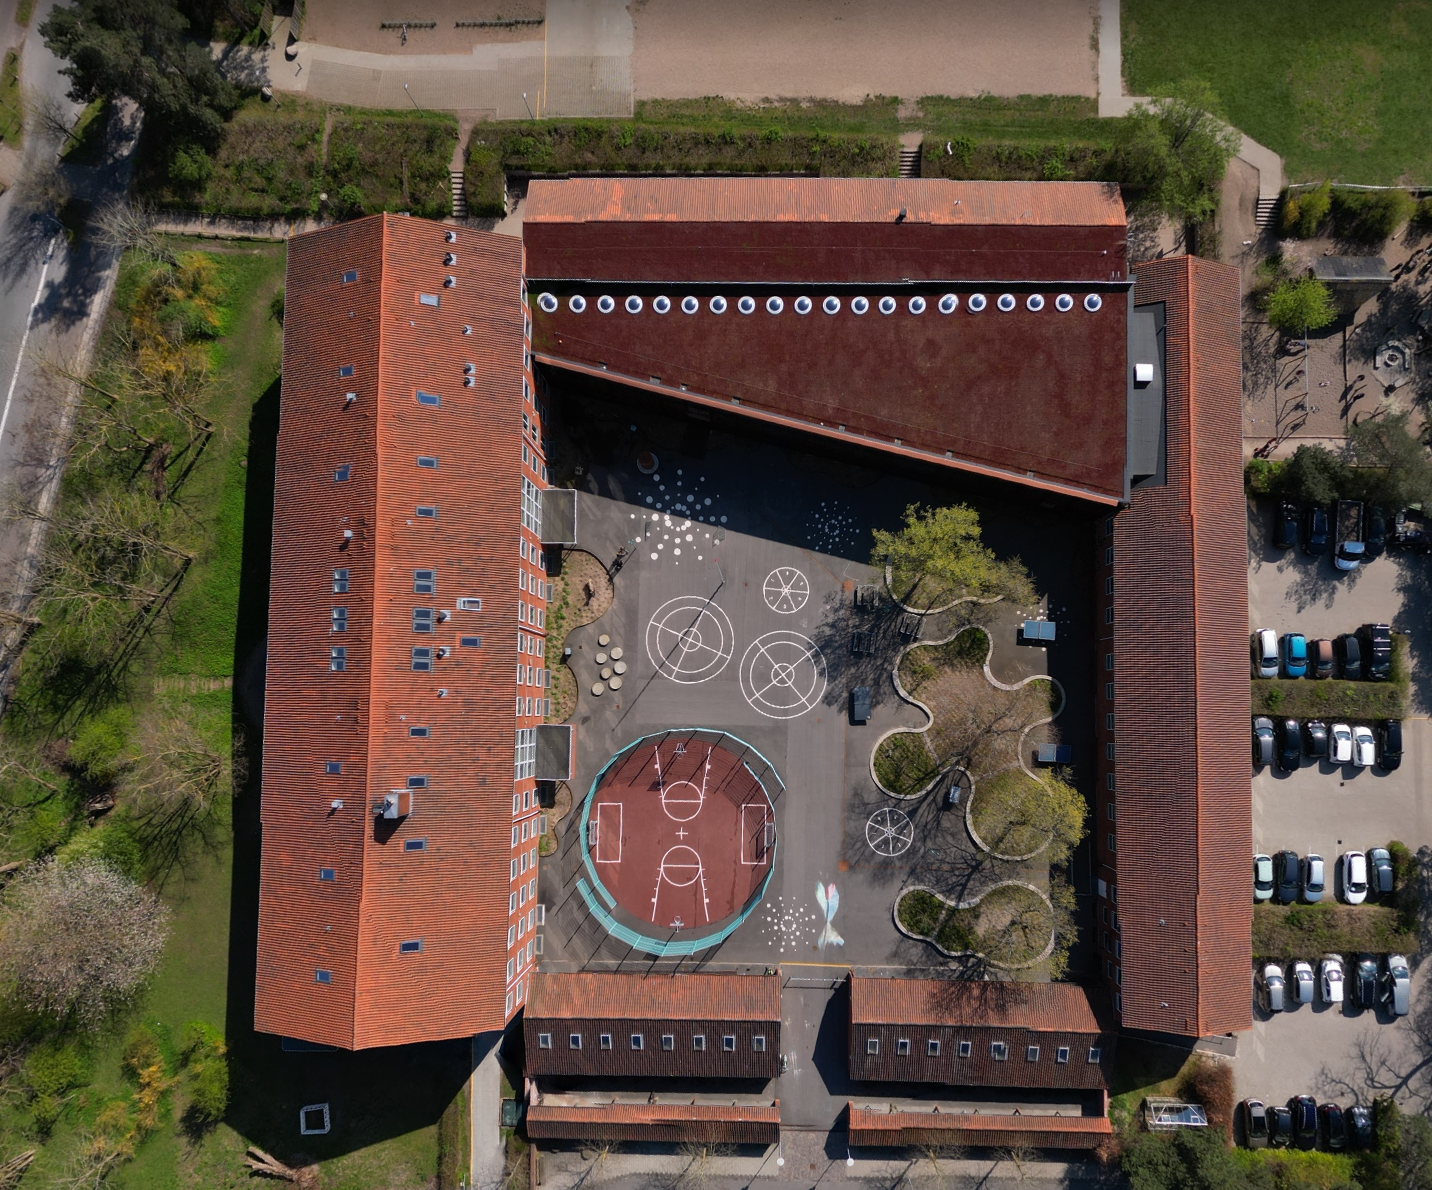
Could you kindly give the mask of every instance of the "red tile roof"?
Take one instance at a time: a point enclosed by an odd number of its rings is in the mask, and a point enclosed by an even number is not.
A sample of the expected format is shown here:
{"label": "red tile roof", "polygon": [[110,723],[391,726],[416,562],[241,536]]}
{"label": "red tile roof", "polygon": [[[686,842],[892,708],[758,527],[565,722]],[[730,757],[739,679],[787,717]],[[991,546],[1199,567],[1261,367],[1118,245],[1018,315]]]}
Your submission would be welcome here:
{"label": "red tile roof", "polygon": [[955,1145],[1007,1148],[1021,1144],[1036,1148],[1094,1149],[1114,1131],[1107,1116],[998,1115],[979,1113],[892,1111],[850,1104],[848,1110],[849,1144],[858,1146]]}
{"label": "red tile roof", "polygon": [[530,1019],[606,1019],[734,1021],[780,1022],[780,975],[726,975],[689,973],[678,976],[606,973],[540,972],[533,977],[526,1016]]}
{"label": "red tile roof", "polygon": [[616,1104],[593,1106],[550,1105],[540,1104],[527,1107],[526,1131],[534,1139],[595,1139],[672,1142],[684,1140],[749,1144],[774,1144],[779,1138],[779,1102],[767,1107],[702,1104]]}
{"label": "red tile roof", "polygon": [[1030,1030],[1098,1034],[1109,1025],[1106,1017],[1101,1024],[1103,993],[1068,983],[1032,983],[1000,981],[893,979],[857,977],[851,978],[851,1021],[860,1024],[911,1024],[994,1027],[1007,1026]]}

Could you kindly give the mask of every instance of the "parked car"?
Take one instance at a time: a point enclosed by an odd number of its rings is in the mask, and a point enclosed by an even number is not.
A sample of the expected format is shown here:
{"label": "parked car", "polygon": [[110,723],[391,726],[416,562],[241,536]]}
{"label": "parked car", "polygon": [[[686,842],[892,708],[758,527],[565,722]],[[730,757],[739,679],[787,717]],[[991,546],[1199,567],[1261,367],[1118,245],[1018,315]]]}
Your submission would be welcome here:
{"label": "parked car", "polygon": [[1298,520],[1299,514],[1297,506],[1291,502],[1283,501],[1278,504],[1275,511],[1273,542],[1275,548],[1283,550],[1291,549],[1298,544]]}
{"label": "parked car", "polygon": [[1298,899],[1301,882],[1300,864],[1298,855],[1289,849],[1278,852],[1275,862],[1277,885],[1277,901],[1284,903],[1292,903]]}
{"label": "parked car", "polygon": [[1327,553],[1330,533],[1328,511],[1320,505],[1314,505],[1307,510],[1305,536],[1303,552],[1310,556],[1320,556]]}
{"label": "parked car", "polygon": [[1344,634],[1336,638],[1336,645],[1342,672],[1342,677],[1346,680],[1360,680],[1362,676],[1362,653],[1360,644],[1355,635]]}
{"label": "parked car", "polygon": [[1291,1098],[1287,1103],[1292,1114],[1295,1144],[1301,1149],[1313,1149],[1316,1145],[1318,1129],[1317,1122],[1317,1102],[1312,1096],[1302,1095]]}
{"label": "parked car", "polygon": [[1305,753],[1311,758],[1324,759],[1328,756],[1329,746],[1328,730],[1326,724],[1318,720],[1312,720],[1305,724],[1303,729]]}
{"label": "parked car", "polygon": [[1347,1147],[1348,1139],[1346,1120],[1343,1110],[1339,1105],[1326,1102],[1318,1106],[1321,1119],[1322,1131],[1328,1150],[1339,1151]]}
{"label": "parked car", "polygon": [[1265,1012],[1269,1014],[1286,1011],[1285,995],[1286,987],[1282,968],[1274,963],[1268,963],[1263,968],[1256,981],[1256,991],[1258,1002]]}
{"label": "parked car", "polygon": [[1340,1004],[1344,1002],[1344,974],[1341,959],[1337,956],[1330,955],[1321,959],[1319,971],[1321,997],[1326,1004]]}
{"label": "parked car", "polygon": [[1356,767],[1363,768],[1370,767],[1375,763],[1376,755],[1375,741],[1371,729],[1364,725],[1355,725],[1353,729],[1353,758],[1352,762]]}
{"label": "parked car", "polygon": [[1336,660],[1332,639],[1323,638],[1309,642],[1309,676],[1316,679],[1326,679],[1334,677],[1336,672]]}
{"label": "parked car", "polygon": [[1370,870],[1370,891],[1378,898],[1388,896],[1392,893],[1394,871],[1389,851],[1383,847],[1374,847],[1367,852]]}
{"label": "parked car", "polygon": [[1347,1109],[1346,1114],[1351,1147],[1358,1149],[1367,1150],[1372,1147],[1374,1138],[1372,1113],[1369,1108],[1362,1106],[1352,1106]]}
{"label": "parked car", "polygon": [[1360,1010],[1375,1008],[1378,998],[1378,977],[1376,961],[1369,955],[1360,955],[1352,974],[1352,994],[1354,1002]]}
{"label": "parked car", "polygon": [[1273,873],[1273,862],[1271,856],[1264,854],[1256,854],[1253,858],[1254,884],[1254,900],[1260,902],[1270,900],[1273,896],[1275,884]]}
{"label": "parked car", "polygon": [[1406,958],[1400,955],[1389,955],[1386,959],[1386,965],[1383,976],[1382,998],[1393,1014],[1399,1016],[1406,1015],[1410,1008],[1410,971]]}
{"label": "parked car", "polygon": [[1365,561],[1371,561],[1382,555],[1387,545],[1388,518],[1385,511],[1382,507],[1374,505],[1368,508],[1364,531]]}
{"label": "parked car", "polygon": [[1311,964],[1303,960],[1296,960],[1293,965],[1291,976],[1293,1002],[1299,1004],[1313,1004],[1315,983],[1313,970]]}
{"label": "parked car", "polygon": [[1345,764],[1351,762],[1353,753],[1353,736],[1351,728],[1347,724],[1333,723],[1331,730],[1331,739],[1329,759],[1332,764]]}
{"label": "parked car", "polygon": [[1269,1142],[1268,1127],[1268,1113],[1262,1101],[1250,1098],[1240,1102],[1239,1109],[1245,1145],[1251,1149],[1266,1148]]}
{"label": "parked car", "polygon": [[1399,768],[1402,756],[1402,725],[1400,720],[1386,718],[1377,725],[1377,764],[1385,771],[1393,771]]}
{"label": "parked car", "polygon": [[1323,857],[1311,852],[1302,861],[1302,896],[1304,901],[1311,903],[1320,902],[1325,888],[1325,867]]}
{"label": "parked car", "polygon": [[1363,560],[1365,549],[1362,538],[1364,505],[1359,501],[1339,500],[1336,505],[1336,523],[1335,546],[1333,558],[1335,569],[1348,573],[1357,569]]}
{"label": "parked car", "polygon": [[867,723],[871,715],[872,689],[867,685],[854,687],[851,693],[851,716],[854,723],[861,724]]}
{"label": "parked car", "polygon": [[1308,667],[1308,654],[1306,637],[1300,633],[1285,633],[1282,639],[1282,663],[1284,675],[1289,678],[1300,678],[1306,675]]}
{"label": "parked car", "polygon": [[1284,719],[1279,723],[1280,746],[1276,765],[1283,771],[1296,771],[1300,766],[1303,749],[1301,729],[1297,719]]}
{"label": "parked car", "polygon": [[1390,626],[1386,624],[1367,624],[1358,629],[1357,636],[1363,648],[1366,677],[1370,680],[1387,680],[1390,676],[1391,642]]}
{"label": "parked car", "polygon": [[1268,1109],[1268,1120],[1269,1142],[1271,1147],[1284,1148],[1289,1146],[1293,1139],[1293,1117],[1290,1109],[1285,1106]]}
{"label": "parked car", "polygon": [[1265,767],[1273,763],[1275,758],[1275,746],[1273,721],[1267,717],[1260,716],[1253,719],[1252,733],[1253,762],[1255,766]]}
{"label": "parked car", "polygon": [[1364,853],[1357,851],[1344,852],[1340,859],[1340,863],[1344,900],[1351,905],[1361,904],[1366,900],[1368,889],[1367,861]]}
{"label": "parked car", "polygon": [[1279,667],[1277,634],[1271,629],[1260,629],[1251,634],[1252,675],[1256,678],[1273,678],[1277,676]]}

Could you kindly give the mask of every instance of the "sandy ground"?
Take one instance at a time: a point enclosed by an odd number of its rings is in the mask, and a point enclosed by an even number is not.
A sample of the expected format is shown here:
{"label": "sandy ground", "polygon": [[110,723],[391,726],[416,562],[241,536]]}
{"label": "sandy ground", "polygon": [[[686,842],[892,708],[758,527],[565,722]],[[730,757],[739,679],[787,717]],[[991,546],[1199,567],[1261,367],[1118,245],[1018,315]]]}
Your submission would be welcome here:
{"label": "sandy ground", "polygon": [[[456,20],[485,20],[545,17],[546,0],[406,0],[402,4],[387,0],[308,0],[302,32],[303,41],[353,50],[387,54],[469,54],[475,46],[544,39],[543,25],[502,29],[456,28]],[[402,43],[400,31],[379,29],[382,22],[408,20],[437,22],[436,29],[410,29],[406,44]]]}
{"label": "sandy ground", "polygon": [[634,0],[630,7],[636,24],[633,72],[636,98],[685,98],[717,95],[752,100],[770,97],[817,97],[856,102],[870,93],[914,97],[928,95],[1098,94],[1093,6],[1086,0],[1009,0],[995,5],[982,0],[707,0],[698,6],[687,0]]}

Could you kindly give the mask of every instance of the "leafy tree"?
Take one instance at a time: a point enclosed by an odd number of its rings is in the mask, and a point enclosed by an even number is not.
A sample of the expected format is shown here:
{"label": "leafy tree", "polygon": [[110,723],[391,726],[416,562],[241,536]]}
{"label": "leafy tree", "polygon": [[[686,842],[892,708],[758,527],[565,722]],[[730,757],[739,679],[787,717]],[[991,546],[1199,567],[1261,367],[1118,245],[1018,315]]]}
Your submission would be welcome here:
{"label": "leafy tree", "polygon": [[1309,275],[1282,281],[1272,292],[1268,300],[1267,314],[1270,325],[1286,334],[1299,334],[1324,327],[1334,320],[1335,310],[1330,292],[1327,286],[1315,277]]}
{"label": "leafy tree", "polygon": [[1414,215],[1415,205],[1409,194],[1401,190],[1361,191],[1341,188],[1331,190],[1331,202],[1334,231],[1340,237],[1368,244],[1380,244],[1392,235],[1398,227]]}
{"label": "leafy tree", "polygon": [[1399,507],[1414,503],[1432,504],[1432,458],[1423,442],[1409,427],[1409,412],[1362,419],[1349,427],[1345,453],[1354,470],[1351,474],[1350,485],[1356,494],[1369,501]]}
{"label": "leafy tree", "polygon": [[1329,504],[1344,494],[1350,484],[1347,464],[1337,455],[1320,446],[1304,444],[1298,447],[1291,458],[1286,461],[1280,476],[1280,485],[1289,496],[1310,504]]}
{"label": "leafy tree", "polygon": [[1122,1164],[1133,1190],[1242,1190],[1272,1185],[1269,1177],[1258,1178],[1254,1171],[1262,1173],[1263,1169],[1244,1167],[1226,1146],[1222,1137],[1212,1129],[1179,1130],[1171,1135],[1141,1133],[1125,1150]]}
{"label": "leafy tree", "polygon": [[1289,192],[1285,194],[1282,212],[1282,230],[1285,235],[1307,238],[1315,236],[1330,212],[1331,204],[1331,184],[1325,181],[1321,186],[1295,193]]}
{"label": "leafy tree", "polygon": [[1228,163],[1239,147],[1239,136],[1214,114],[1219,109],[1216,97],[1207,84],[1192,79],[1175,88],[1170,96],[1137,106],[1120,121],[1114,158],[1120,181],[1142,192],[1144,197],[1170,217],[1195,224],[1209,221],[1218,212],[1222,180]]}
{"label": "leafy tree", "polygon": [[902,601],[914,607],[933,607],[964,597],[1027,600],[1034,596],[1027,574],[1018,560],[1000,561],[981,541],[978,512],[965,504],[922,510],[914,503],[905,510],[905,525],[897,532],[874,529],[873,567],[890,566],[892,590]]}

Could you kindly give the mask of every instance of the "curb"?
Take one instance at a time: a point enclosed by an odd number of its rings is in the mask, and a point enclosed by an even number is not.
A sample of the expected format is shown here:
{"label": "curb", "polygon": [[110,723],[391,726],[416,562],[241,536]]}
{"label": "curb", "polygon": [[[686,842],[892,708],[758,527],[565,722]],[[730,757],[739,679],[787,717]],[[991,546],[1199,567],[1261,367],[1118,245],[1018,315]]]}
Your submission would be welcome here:
{"label": "curb", "polygon": [[916,891],[929,893],[944,904],[955,909],[973,909],[991,893],[1002,887],[1017,886],[1034,892],[1050,910],[1051,918],[1056,916],[1054,907],[1047,894],[1035,886],[1024,881],[1008,880],[993,885],[971,901],[953,902],[935,889],[922,885],[909,885],[902,889],[891,906],[892,919],[898,932],[911,939],[928,944],[949,958],[976,957],[992,966],[1012,971],[1029,969],[1046,960],[1052,954],[1057,941],[1056,930],[1051,928],[1049,942],[1041,953],[1030,961],[1019,964],[1000,963],[977,951],[950,952],[928,937],[914,933],[904,927],[898,917],[898,903],[906,893]]}

